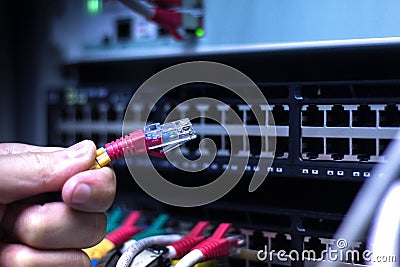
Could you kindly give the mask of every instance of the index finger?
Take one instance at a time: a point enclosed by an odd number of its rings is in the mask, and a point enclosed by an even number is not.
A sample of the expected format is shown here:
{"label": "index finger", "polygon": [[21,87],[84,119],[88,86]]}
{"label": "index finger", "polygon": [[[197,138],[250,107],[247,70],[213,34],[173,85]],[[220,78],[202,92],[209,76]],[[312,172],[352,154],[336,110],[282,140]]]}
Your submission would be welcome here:
{"label": "index finger", "polygon": [[43,147],[25,144],[19,143],[1,143],[0,146],[0,155],[13,154],[17,154],[29,152],[53,152],[58,151],[64,149],[60,147]]}
{"label": "index finger", "polygon": [[95,146],[93,142],[89,141],[83,141],[67,149],[64,149],[53,152],[32,152],[12,154],[6,154],[0,155],[0,203],[6,204],[42,193],[49,192],[61,191],[63,184],[71,177],[78,173],[88,169],[93,163],[95,156]]}

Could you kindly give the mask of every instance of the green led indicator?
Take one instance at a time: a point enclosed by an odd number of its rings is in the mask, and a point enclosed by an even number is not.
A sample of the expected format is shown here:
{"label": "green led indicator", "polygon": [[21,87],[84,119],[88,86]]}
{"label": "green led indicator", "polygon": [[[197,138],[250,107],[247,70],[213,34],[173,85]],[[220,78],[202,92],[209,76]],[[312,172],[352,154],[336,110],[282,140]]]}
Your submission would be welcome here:
{"label": "green led indicator", "polygon": [[86,3],[86,8],[89,15],[96,15],[100,13],[102,5],[102,1],[100,0],[87,0]]}
{"label": "green led indicator", "polygon": [[195,31],[195,35],[198,37],[202,37],[204,34],[204,30],[201,28],[197,28]]}

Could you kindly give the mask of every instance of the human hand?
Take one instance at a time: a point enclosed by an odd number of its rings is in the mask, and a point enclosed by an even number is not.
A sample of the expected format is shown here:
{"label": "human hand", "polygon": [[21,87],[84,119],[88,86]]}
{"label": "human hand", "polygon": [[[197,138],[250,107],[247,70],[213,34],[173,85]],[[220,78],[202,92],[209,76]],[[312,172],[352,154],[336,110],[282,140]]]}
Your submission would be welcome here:
{"label": "human hand", "polygon": [[[90,266],[90,259],[79,249],[95,245],[104,238],[106,226],[106,218],[103,212],[110,207],[114,199],[116,187],[115,174],[111,168],[107,167],[96,170],[88,170],[94,161],[96,147],[92,141],[83,141],[66,149],[61,148],[39,147],[21,144],[0,144],[0,267],[35,266],[46,267],[55,266],[59,267],[66,266]],[[38,197],[43,193],[61,191],[63,202],[53,202],[42,204],[37,204]]]}

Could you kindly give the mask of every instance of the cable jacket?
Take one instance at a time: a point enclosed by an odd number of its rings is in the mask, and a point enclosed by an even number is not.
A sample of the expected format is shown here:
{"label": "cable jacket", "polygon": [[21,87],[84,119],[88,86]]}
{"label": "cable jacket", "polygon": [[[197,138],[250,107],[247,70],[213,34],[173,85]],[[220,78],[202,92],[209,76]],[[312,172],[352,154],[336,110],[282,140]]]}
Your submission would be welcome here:
{"label": "cable jacket", "polygon": [[197,249],[195,249],[182,258],[175,266],[176,267],[191,267],[200,262],[203,260],[203,255],[201,251]]}
{"label": "cable jacket", "polygon": [[129,267],[132,261],[136,255],[148,247],[155,244],[160,245],[166,245],[176,241],[182,238],[182,237],[183,236],[174,234],[175,235],[168,235],[154,236],[142,239],[133,243],[123,254],[120,259],[119,259],[116,267]]}

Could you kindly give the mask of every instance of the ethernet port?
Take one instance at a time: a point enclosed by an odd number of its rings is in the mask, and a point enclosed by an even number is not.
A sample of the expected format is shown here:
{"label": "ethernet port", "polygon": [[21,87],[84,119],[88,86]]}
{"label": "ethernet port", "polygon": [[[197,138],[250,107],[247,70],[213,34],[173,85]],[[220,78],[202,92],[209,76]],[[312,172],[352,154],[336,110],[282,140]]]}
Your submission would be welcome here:
{"label": "ethernet port", "polygon": [[[225,123],[228,125],[231,124],[235,124],[237,122],[235,118],[231,112],[227,112],[226,115],[226,119]],[[243,111],[239,110],[239,109],[238,105],[231,105],[230,107],[236,114],[240,119],[243,124]]]}
{"label": "ethernet port", "polygon": [[376,125],[376,112],[371,110],[369,106],[367,105],[360,105],[357,111],[353,111],[352,124],[353,127],[375,127]]}
{"label": "ethernet port", "polygon": [[399,111],[397,106],[395,105],[390,105],[386,106],[384,111],[380,111],[380,115],[379,120],[380,118],[379,125],[382,127],[400,127],[400,111]]}
{"label": "ethernet port", "polygon": [[259,156],[261,153],[262,148],[261,141],[261,136],[249,136],[250,150],[251,157],[252,156]]}
{"label": "ethernet port", "polygon": [[250,237],[250,239],[249,248],[253,250],[259,250],[264,249],[264,247],[267,243],[268,245],[268,239],[264,236],[262,231],[260,230],[256,230]]}
{"label": "ethernet port", "polygon": [[368,161],[372,158],[370,157],[376,155],[376,140],[374,139],[353,139],[352,144],[352,153],[353,155],[357,155],[357,159],[361,161]]}
{"label": "ethernet port", "polygon": [[307,106],[303,106],[307,109],[302,111],[302,126],[318,126],[322,127],[324,124],[324,114],[322,110],[318,110],[320,109],[315,105],[309,105]]}
{"label": "ethernet port", "polygon": [[316,254],[317,255],[323,255],[323,251],[326,250],[326,244],[324,244],[322,243],[320,238],[316,237],[309,237],[308,241],[306,243],[306,238],[304,241],[304,249],[307,250],[313,250]]}
{"label": "ethernet port", "polygon": [[275,106],[272,111],[272,113],[275,123],[275,125],[280,126],[288,126],[289,124],[289,110],[285,110],[283,105],[275,105]]}
{"label": "ethernet port", "polygon": [[276,143],[275,158],[288,158],[289,150],[289,138],[287,137],[277,137],[276,139]]}
{"label": "ethernet port", "polygon": [[379,154],[380,156],[384,154],[386,149],[388,146],[391,140],[389,139],[380,139],[379,142]]}
{"label": "ethernet port", "polygon": [[303,137],[302,140],[302,158],[311,160],[316,159],[320,156],[319,155],[324,153],[324,147],[323,138],[322,138]]}
{"label": "ethernet port", "polygon": [[344,156],[349,154],[349,139],[345,138],[327,138],[326,140],[326,144],[327,154],[330,154],[332,160],[343,160]]}
{"label": "ethernet port", "polygon": [[271,239],[271,249],[273,249],[277,251],[282,250],[290,251],[291,249],[291,239],[290,241],[287,237],[287,234],[279,233],[274,236],[276,237]]}
{"label": "ethernet port", "polygon": [[330,111],[327,111],[327,120],[326,125],[329,127],[349,127],[349,111],[343,109],[345,108],[341,105],[334,105]]}
{"label": "ethernet port", "polygon": [[117,41],[122,42],[128,41],[131,37],[132,33],[132,23],[131,19],[127,18],[128,19],[118,19],[116,22]]}
{"label": "ethernet port", "polygon": [[[249,125],[263,125],[262,120],[263,118],[261,112],[257,112],[258,111],[252,109],[246,112],[246,124]],[[257,119],[257,118],[260,119],[260,124]],[[256,112],[258,113],[256,115],[255,112]],[[265,119],[264,120],[265,122]]]}

